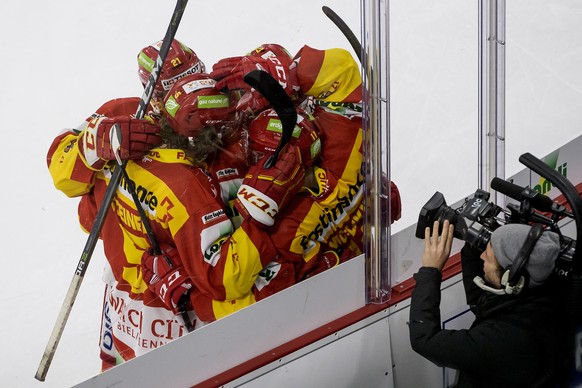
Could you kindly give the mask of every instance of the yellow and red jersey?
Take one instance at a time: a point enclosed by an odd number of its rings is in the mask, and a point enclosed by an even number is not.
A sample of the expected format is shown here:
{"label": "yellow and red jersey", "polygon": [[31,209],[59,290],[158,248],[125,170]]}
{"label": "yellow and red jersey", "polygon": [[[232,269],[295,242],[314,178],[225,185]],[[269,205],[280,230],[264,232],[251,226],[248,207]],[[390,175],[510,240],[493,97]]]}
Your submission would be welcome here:
{"label": "yellow and red jersey", "polygon": [[[300,194],[278,214],[278,219],[271,231],[271,237],[277,249],[278,257],[264,267],[255,283],[255,298],[259,300],[323,270],[363,253],[364,199],[365,186],[363,169],[362,82],[359,66],[348,51],[341,49],[319,50],[305,45],[295,57],[294,75],[300,87],[299,93],[307,98],[305,105],[315,118],[315,123],[323,145],[320,157],[313,169],[317,184],[315,188],[309,188],[309,192]],[[396,187],[391,181],[392,221],[400,218],[400,197]]]}
{"label": "yellow and red jersey", "polygon": [[340,48],[335,48],[323,50],[315,49],[305,44],[295,56],[294,61],[296,65],[295,74],[301,94],[314,97],[318,100],[344,105],[351,103],[362,104],[362,80],[360,72],[360,67],[348,51]]}
{"label": "yellow and red jersey", "polygon": [[[351,252],[352,256],[362,253],[363,247],[364,195],[364,177],[361,170],[362,158],[362,137],[361,120],[338,115],[332,113],[333,125],[326,125],[322,130],[338,131],[342,135],[325,136],[323,143],[322,158],[313,169],[320,190],[302,193],[278,214],[278,219],[271,231],[271,237],[279,255],[276,261],[280,266],[271,263],[267,264],[257,279],[255,286],[258,292],[256,296],[260,299],[307,277],[311,271],[321,267],[319,261],[324,260],[326,251],[335,251],[342,260],[347,258],[342,252]],[[282,276],[288,276],[287,281],[281,280]],[[323,114],[315,119],[325,119]],[[293,263],[293,268],[289,268],[289,262]]]}
{"label": "yellow and red jersey", "polygon": [[[305,45],[295,57],[294,75],[300,86],[300,94],[308,97],[311,103],[307,107],[315,118],[315,124],[323,145],[320,157],[313,169],[318,186],[300,194],[278,214],[278,219],[270,232],[279,256],[264,267],[255,284],[255,298],[262,299],[305,278],[315,271],[335,265],[340,261],[361,253],[363,248],[363,209],[364,179],[362,171],[363,150],[362,135],[362,82],[359,66],[348,51],[341,49],[318,50]],[[326,253],[334,251],[334,256]]]}
{"label": "yellow and red jersey", "polygon": [[[277,254],[261,271],[255,282],[253,292],[238,300],[220,301],[210,299],[203,295],[195,295],[196,303],[207,311],[215,311],[215,318],[220,318],[296,283],[323,267],[329,267],[362,251],[363,195],[362,150],[361,95],[361,80],[358,66],[348,52],[342,49],[318,50],[305,46],[296,57],[298,65],[295,69],[297,77],[301,84],[301,93],[315,97],[315,106],[312,110],[319,133],[323,140],[323,146],[321,158],[314,169],[318,187],[312,191],[301,193],[279,213],[274,226],[269,229],[270,237],[277,250]],[[335,261],[331,264],[327,252],[337,252]]]}
{"label": "yellow and red jersey", "polygon": [[[113,198],[100,235],[109,267],[105,276],[110,286],[106,298],[110,333],[118,355],[127,360],[182,334],[185,330],[179,320],[147,286],[142,277],[141,268],[142,253],[150,246],[144,226],[128,189],[132,183],[157,240],[171,244],[177,248],[185,269],[196,289],[192,294],[192,302],[197,316],[201,321],[212,320],[217,314],[213,311],[206,311],[204,304],[197,310],[198,295],[214,301],[245,300],[264,264],[276,256],[276,251],[267,233],[253,223],[245,222],[235,230],[225,210],[221,188],[207,171],[198,167],[179,149],[156,148],[140,160],[130,160],[125,167],[131,182],[122,179]],[[98,172],[90,168],[79,151],[78,143],[84,134],[82,127],[63,133],[55,139],[48,152],[47,163],[56,188],[71,197],[81,196],[78,211],[81,225],[86,231],[90,230],[116,165],[111,162]],[[130,115],[136,111],[139,99],[116,99],[104,105],[95,115]],[[166,322],[163,331],[161,322]]]}

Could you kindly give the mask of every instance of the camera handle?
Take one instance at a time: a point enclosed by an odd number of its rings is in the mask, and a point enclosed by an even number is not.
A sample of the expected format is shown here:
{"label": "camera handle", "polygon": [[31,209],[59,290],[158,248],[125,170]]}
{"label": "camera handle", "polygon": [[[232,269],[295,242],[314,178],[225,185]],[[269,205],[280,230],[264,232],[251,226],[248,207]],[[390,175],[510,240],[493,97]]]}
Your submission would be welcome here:
{"label": "camera handle", "polygon": [[[574,186],[569,180],[555,171],[542,161],[534,156],[530,153],[524,153],[519,158],[520,162],[530,169],[546,179],[561,191],[569,204],[572,210],[576,227],[576,242],[582,241],[582,200]],[[582,318],[582,257],[582,253],[577,243],[573,256],[573,264],[572,269],[569,274],[569,291],[570,313],[577,318]]]}

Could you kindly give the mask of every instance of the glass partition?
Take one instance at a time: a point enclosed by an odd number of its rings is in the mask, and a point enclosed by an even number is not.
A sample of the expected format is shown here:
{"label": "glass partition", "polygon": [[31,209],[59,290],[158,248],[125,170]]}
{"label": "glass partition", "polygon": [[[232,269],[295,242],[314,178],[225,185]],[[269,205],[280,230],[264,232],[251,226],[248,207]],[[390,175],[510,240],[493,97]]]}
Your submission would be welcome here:
{"label": "glass partition", "polygon": [[402,199],[402,218],[392,225],[392,286],[408,279],[421,267],[422,241],[414,238],[415,224],[422,207],[436,191],[443,193],[448,204],[452,205],[474,193],[479,185],[478,171],[479,117],[479,50],[478,46],[479,28],[478,20],[479,6],[478,1],[451,0],[435,2],[420,0],[391,0],[390,5],[390,156],[391,178],[398,185]]}
{"label": "glass partition", "polygon": [[366,91],[364,101],[364,143],[365,155],[364,162],[366,177],[366,207],[367,213],[365,229],[365,241],[367,289],[367,302],[372,303],[382,303],[390,299],[390,241],[390,178],[390,118],[389,97],[390,93],[389,52],[389,10],[387,1],[364,1],[362,9],[363,50],[363,79]]}
{"label": "glass partition", "polygon": [[437,189],[453,202],[474,191],[477,186],[476,162],[478,104],[477,29],[477,3],[460,0],[451,0],[443,2],[428,2],[420,0],[406,1],[395,0],[390,2],[391,113],[392,177],[401,189],[403,204],[402,219],[394,225],[395,232],[416,222],[420,205],[424,204]]}
{"label": "glass partition", "polygon": [[507,2],[506,9],[506,153],[507,173],[508,177],[525,167],[518,161],[519,156],[525,152],[529,152],[540,159],[582,133],[582,43],[582,7],[579,3],[562,0],[512,0]]}

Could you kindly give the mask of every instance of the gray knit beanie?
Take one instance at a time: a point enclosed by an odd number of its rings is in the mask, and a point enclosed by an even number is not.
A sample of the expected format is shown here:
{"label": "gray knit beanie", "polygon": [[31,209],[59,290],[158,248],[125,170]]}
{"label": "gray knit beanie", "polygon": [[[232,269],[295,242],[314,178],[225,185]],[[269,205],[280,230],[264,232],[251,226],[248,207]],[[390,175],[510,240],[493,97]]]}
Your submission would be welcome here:
{"label": "gray knit beanie", "polygon": [[[542,284],[549,276],[553,270],[557,258],[560,250],[559,236],[555,233],[550,231],[544,231],[535,245],[526,264],[525,269],[529,275],[529,280],[528,287],[533,288]],[[496,258],[500,265],[505,269],[513,263],[525,242],[531,227],[530,225],[516,224],[508,224],[500,227],[493,232],[490,241]]]}

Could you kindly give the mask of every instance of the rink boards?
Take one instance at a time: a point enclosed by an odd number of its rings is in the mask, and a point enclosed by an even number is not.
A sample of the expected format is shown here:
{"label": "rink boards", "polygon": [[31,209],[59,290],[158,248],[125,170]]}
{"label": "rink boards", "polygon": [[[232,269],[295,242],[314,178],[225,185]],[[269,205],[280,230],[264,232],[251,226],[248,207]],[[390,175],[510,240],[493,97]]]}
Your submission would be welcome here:
{"label": "rink boards", "polygon": [[[76,387],[149,387],[170,386],[319,387],[323,386],[346,387],[360,386],[373,387],[444,387],[454,374],[437,367],[412,351],[408,337],[409,296],[413,286],[411,277],[420,265],[422,242],[413,236],[417,226],[413,225],[392,236],[392,299],[384,305],[365,305],[364,257],[360,256],[337,267],[305,281],[232,315],[213,323],[149,353],[81,383]],[[459,273],[460,268],[458,255],[451,259],[444,272],[441,310],[444,328],[462,328],[470,324],[472,318],[466,307]],[[582,182],[582,135],[548,155],[538,156],[578,187]],[[538,187],[541,192],[557,200],[563,200],[560,192],[527,168],[508,179],[521,186]],[[563,225],[569,236],[576,231],[570,225]],[[453,250],[458,253],[462,242],[456,241]]]}

